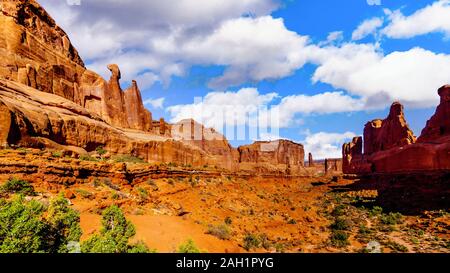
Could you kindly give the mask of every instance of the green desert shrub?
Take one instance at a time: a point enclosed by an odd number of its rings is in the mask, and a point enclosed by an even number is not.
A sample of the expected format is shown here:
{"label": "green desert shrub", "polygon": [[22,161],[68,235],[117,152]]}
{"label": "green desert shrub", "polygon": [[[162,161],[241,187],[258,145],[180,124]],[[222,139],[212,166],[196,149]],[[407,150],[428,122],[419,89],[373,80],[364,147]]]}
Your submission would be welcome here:
{"label": "green desert shrub", "polygon": [[128,155],[119,155],[121,156],[117,156],[113,157],[113,161],[115,161],[117,163],[144,163],[146,162],[142,159],[141,158]]}
{"label": "green desert shrub", "polygon": [[224,219],[224,223],[227,225],[231,225],[232,223],[232,218],[228,216]]}
{"label": "green desert shrub", "polygon": [[43,204],[34,200],[26,202],[23,196],[19,196],[11,201],[0,200],[0,253],[66,253],[70,251],[69,247],[70,243],[77,245],[82,233],[79,224],[79,214],[68,207],[68,201],[61,196],[51,202],[48,208],[45,208]]}
{"label": "green desert shrub", "polygon": [[213,226],[214,225],[209,226],[207,233],[208,234],[212,235],[222,240],[229,240],[231,237],[231,233],[230,229],[227,225],[223,224],[219,224],[221,225]]}
{"label": "green desert shrub", "polygon": [[389,214],[385,214],[381,215],[380,219],[381,223],[385,224],[386,225],[392,225],[401,224],[401,223],[403,220],[403,215],[400,213],[394,213],[390,212]]}
{"label": "green desert shrub", "polygon": [[103,146],[100,146],[96,148],[96,152],[99,153],[97,154],[101,156],[106,154],[107,152],[104,148]]}
{"label": "green desert shrub", "polygon": [[334,208],[334,209],[331,214],[332,216],[337,217],[342,216],[346,214],[346,208],[347,208],[346,206],[341,204]]}
{"label": "green desert shrub", "polygon": [[349,236],[346,232],[339,230],[334,230],[331,235],[330,240],[332,245],[336,247],[344,247],[350,244],[348,240]]}
{"label": "green desert shrub", "polygon": [[35,191],[33,186],[28,182],[27,181],[21,180],[15,178],[11,178],[2,186],[1,187],[1,191],[4,192],[12,194],[21,194],[27,196],[33,196],[35,195]]}
{"label": "green desert shrub", "polygon": [[200,249],[196,246],[195,242],[191,239],[189,239],[184,243],[179,246],[177,252],[180,253],[201,253]]}
{"label": "green desert shrub", "polygon": [[259,236],[252,234],[247,234],[244,238],[244,246],[242,247],[248,251],[255,248],[259,248],[261,244],[261,241]]}
{"label": "green desert shrub", "polygon": [[51,201],[49,208],[48,208],[46,217],[47,221],[50,225],[51,229],[49,235],[47,239],[50,244],[54,248],[52,252],[66,253],[71,251],[68,248],[68,244],[71,242],[79,242],[82,232],[80,225],[80,216],[78,212],[70,208],[69,207],[69,201],[62,196],[59,197]]}
{"label": "green desert shrub", "polygon": [[408,248],[405,246],[395,242],[391,241],[390,241],[386,243],[386,246],[393,250],[395,252],[399,253],[403,253],[408,252]]}
{"label": "green desert shrub", "polygon": [[91,192],[81,189],[77,189],[75,190],[77,194],[78,194],[83,198],[93,200],[91,199],[95,199],[94,193],[93,195]]}
{"label": "green desert shrub", "polygon": [[87,253],[124,253],[149,252],[149,249],[141,243],[137,245],[130,244],[129,241],[136,233],[134,225],[126,219],[120,208],[114,205],[104,210],[102,216],[102,228],[99,234],[95,235],[83,243],[81,247],[82,252]]}
{"label": "green desert shrub", "polygon": [[370,216],[377,216],[382,214],[383,212],[383,208],[379,207],[380,206],[376,206],[372,208],[369,213]]}
{"label": "green desert shrub", "polygon": [[79,160],[84,161],[96,162],[99,160],[89,155],[80,155],[79,158]]}
{"label": "green desert shrub", "polygon": [[59,158],[63,157],[62,156],[62,152],[60,151],[56,151],[52,152],[52,157]]}
{"label": "green desert shrub", "polygon": [[330,228],[333,230],[348,230],[351,228],[351,224],[350,221],[342,217],[337,217],[334,222],[331,226]]}

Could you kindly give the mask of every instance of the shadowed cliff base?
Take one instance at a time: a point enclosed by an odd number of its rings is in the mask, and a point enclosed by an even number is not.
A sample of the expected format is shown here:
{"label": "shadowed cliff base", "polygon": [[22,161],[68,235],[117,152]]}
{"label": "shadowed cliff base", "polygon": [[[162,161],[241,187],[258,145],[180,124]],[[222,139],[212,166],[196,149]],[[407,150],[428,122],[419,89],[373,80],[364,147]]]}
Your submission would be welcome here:
{"label": "shadowed cliff base", "polygon": [[447,210],[450,206],[450,173],[446,171],[437,171],[428,173],[420,172],[408,174],[386,174],[370,175],[355,177],[355,182],[344,187],[336,186],[332,186],[334,192],[349,192],[367,190],[372,190],[377,191],[377,197],[365,199],[357,202],[356,205],[369,207],[378,206],[382,207],[387,211],[397,211],[409,215],[419,215],[427,211],[438,210]]}

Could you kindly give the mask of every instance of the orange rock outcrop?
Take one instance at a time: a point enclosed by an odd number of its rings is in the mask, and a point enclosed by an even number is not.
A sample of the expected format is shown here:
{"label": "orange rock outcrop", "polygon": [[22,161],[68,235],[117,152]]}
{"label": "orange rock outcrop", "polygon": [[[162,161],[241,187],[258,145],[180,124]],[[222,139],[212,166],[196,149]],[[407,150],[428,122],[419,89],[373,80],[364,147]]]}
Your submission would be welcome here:
{"label": "orange rock outcrop", "polygon": [[278,140],[276,141],[259,141],[247,146],[242,146],[238,148],[239,154],[239,162],[246,162],[255,163],[270,162],[276,164],[284,164],[294,166],[304,166],[304,158],[305,154],[303,145],[291,141],[285,140]]}
{"label": "orange rock outcrop", "polygon": [[94,72],[87,70],[77,51],[71,43],[67,35],[36,1],[10,0],[1,2],[0,22],[2,27],[0,31],[0,75],[7,80],[15,81],[44,92],[61,96],[82,106],[99,116],[107,122],[117,127],[151,131],[151,114],[144,108],[139,90],[135,83],[131,87],[129,92],[123,92],[120,85],[120,71],[118,66],[114,64],[107,66],[112,75],[108,82]]}
{"label": "orange rock outcrop", "polygon": [[441,98],[439,105],[434,116],[429,120],[420,137],[416,140],[408,126],[403,114],[403,107],[398,103],[394,103],[390,111],[388,118],[382,121],[378,119],[367,124],[364,131],[364,154],[361,148],[362,138],[357,138],[351,143],[343,144],[343,172],[349,174],[361,174],[384,173],[382,174],[447,171],[450,171],[450,113],[450,89],[448,85],[439,89],[438,93]]}
{"label": "orange rock outcrop", "polygon": [[403,105],[397,102],[395,102],[391,107],[388,117],[384,120],[375,120],[370,122],[365,125],[364,134],[364,152],[367,156],[380,151],[388,150],[395,147],[400,147],[414,143],[415,143],[416,139],[409,127],[404,116],[404,112]]}

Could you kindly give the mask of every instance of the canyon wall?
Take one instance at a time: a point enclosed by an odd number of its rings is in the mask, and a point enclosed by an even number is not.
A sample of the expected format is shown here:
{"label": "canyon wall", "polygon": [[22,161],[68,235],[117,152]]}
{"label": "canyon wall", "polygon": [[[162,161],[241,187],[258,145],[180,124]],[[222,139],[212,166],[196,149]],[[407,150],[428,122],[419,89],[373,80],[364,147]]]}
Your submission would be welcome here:
{"label": "canyon wall", "polygon": [[130,87],[123,90],[120,83],[121,73],[119,66],[115,64],[107,65],[111,75],[107,81],[94,72],[87,69],[82,59],[66,34],[43,8],[35,0],[0,0],[0,147],[11,145],[54,148],[63,148],[79,154],[93,152],[99,147],[104,147],[110,154],[123,154],[139,157],[149,162],[162,162],[198,166],[216,166],[232,170],[240,170],[243,165],[250,166],[247,170],[285,172],[303,167],[304,153],[302,145],[287,141],[257,143],[237,149],[233,148],[223,135],[192,120],[185,120],[175,124],[169,124],[162,118],[157,121],[153,120],[152,113],[145,109],[137,81],[133,81]]}
{"label": "canyon wall", "polygon": [[108,82],[94,72],[87,70],[80,56],[67,35],[41,6],[36,1],[4,0],[1,3],[0,23],[1,27],[0,32],[0,76],[5,79],[18,82],[47,93],[58,95],[76,103],[96,114],[107,122],[117,127],[151,131],[151,115],[143,106],[140,92],[135,83],[130,87],[131,91],[123,93],[120,84],[120,71],[117,65],[109,65],[108,68],[112,74]]}
{"label": "canyon wall", "polygon": [[[394,103],[391,108],[389,116],[384,120],[377,120],[370,122],[365,126],[364,135],[364,139],[360,137],[354,139],[351,143],[343,144],[343,172],[349,174],[399,173],[450,171],[450,86],[446,85],[439,89],[440,103],[436,110],[436,112],[428,122],[421,135],[417,140],[407,124],[403,112],[403,106],[398,103]],[[362,149],[362,143],[364,141],[364,152]]]}

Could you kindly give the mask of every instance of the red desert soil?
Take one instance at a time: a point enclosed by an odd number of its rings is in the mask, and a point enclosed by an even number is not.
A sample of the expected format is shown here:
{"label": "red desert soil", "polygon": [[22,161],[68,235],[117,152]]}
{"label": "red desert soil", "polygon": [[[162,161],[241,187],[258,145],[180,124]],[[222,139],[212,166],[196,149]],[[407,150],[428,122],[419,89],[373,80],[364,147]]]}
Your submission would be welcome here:
{"label": "red desert soil", "polygon": [[[159,252],[165,253],[176,252],[179,245],[186,242],[187,238],[192,239],[201,250],[211,253],[239,253],[245,251],[241,248],[236,245],[238,244],[228,241],[223,241],[211,235],[207,235],[202,227],[189,221],[176,216],[134,215],[127,215],[127,217],[137,228],[137,233],[134,240],[144,242],[153,249],[155,249]],[[90,213],[81,213],[81,226],[84,233],[82,240],[84,240],[94,233],[99,230],[101,223],[101,216]]]}
{"label": "red desert soil", "polygon": [[[403,215],[389,202],[408,197],[403,189],[389,193],[382,187],[377,190],[382,180],[367,180],[341,176],[314,175],[307,177],[274,177],[232,173],[219,169],[196,170],[164,165],[155,165],[144,163],[126,163],[131,176],[136,169],[139,175],[130,180],[125,179],[120,167],[124,163],[116,163],[112,160],[86,161],[65,157],[55,152],[21,148],[0,150],[0,185],[12,176],[31,182],[39,194],[35,198],[45,203],[62,192],[80,213],[84,240],[100,229],[101,214],[104,209],[114,204],[119,206],[136,227],[137,234],[133,240],[141,240],[158,252],[175,252],[180,244],[192,239],[201,250],[209,253],[226,252],[246,252],[245,237],[259,238],[259,245],[246,246],[252,252],[363,252],[369,242],[379,242],[382,252],[450,252],[450,213],[439,201],[430,209]],[[426,181],[426,177],[396,179],[396,186],[415,178],[414,185]],[[437,183],[445,197],[447,181],[445,176],[442,181]],[[336,232],[348,235],[340,241],[333,241],[333,236]],[[430,205],[431,199],[419,200],[417,204],[425,203]],[[417,191],[416,197],[421,197],[425,192]],[[332,227],[340,220],[340,228]],[[140,170],[147,170],[142,177]]]}

